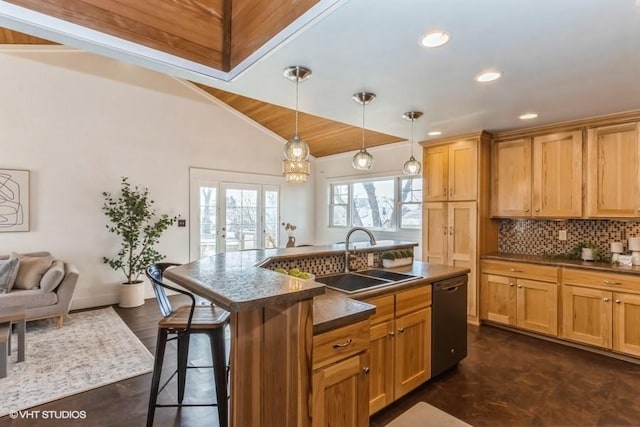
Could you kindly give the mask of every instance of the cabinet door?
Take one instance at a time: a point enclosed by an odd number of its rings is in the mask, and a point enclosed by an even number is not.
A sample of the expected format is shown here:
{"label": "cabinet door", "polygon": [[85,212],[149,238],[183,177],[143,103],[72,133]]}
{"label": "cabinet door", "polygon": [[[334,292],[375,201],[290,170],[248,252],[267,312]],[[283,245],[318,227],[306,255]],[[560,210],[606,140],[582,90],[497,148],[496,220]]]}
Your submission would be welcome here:
{"label": "cabinet door", "polygon": [[449,201],[469,201],[477,199],[477,172],[478,168],[477,159],[477,142],[473,140],[457,142],[449,145],[448,166],[448,185],[449,189],[448,198]]}
{"label": "cabinet door", "polygon": [[423,196],[425,202],[447,201],[449,187],[448,180],[448,145],[441,145],[443,146],[428,147],[424,149],[423,160]]}
{"label": "cabinet door", "polygon": [[551,283],[521,279],[517,279],[516,309],[517,317],[516,325],[521,328],[550,335],[557,336],[557,319],[558,287],[556,283]]}
{"label": "cabinet door", "polygon": [[531,141],[528,137],[518,140],[494,143],[492,147],[492,157],[491,216],[515,217],[530,216],[531,192]]}
{"label": "cabinet door", "polygon": [[582,213],[582,132],[577,131],[538,137],[533,138],[533,175],[532,204],[534,216],[552,217],[556,218],[565,217],[580,217]]}
{"label": "cabinet door", "polygon": [[447,204],[443,203],[425,203],[423,206],[423,254],[422,259],[426,262],[440,264],[447,264],[447,238],[448,240]]}
{"label": "cabinet door", "polygon": [[515,285],[516,279],[509,277],[490,274],[481,274],[481,319],[488,320],[507,325],[516,325],[516,290]]}
{"label": "cabinet door", "polygon": [[397,399],[422,384],[430,378],[431,364],[431,306],[406,315],[396,318],[395,367],[395,398]]}
{"label": "cabinet door", "polygon": [[640,134],[637,123],[598,128],[589,130],[587,149],[588,162],[587,175],[587,213],[589,217],[635,217],[640,215],[640,174],[639,169],[640,153]]}
{"label": "cabinet door", "polygon": [[368,383],[368,352],[364,352],[323,368],[314,371],[313,380],[312,427],[339,426],[347,427],[368,425],[369,414]]}
{"label": "cabinet door", "polygon": [[583,343],[607,348],[611,348],[611,327],[612,321],[611,292],[595,289],[562,285],[563,322],[562,337]]}
{"label": "cabinet door", "polygon": [[613,349],[622,352],[637,356],[640,356],[640,295],[629,294],[625,293],[614,293],[613,316]]}
{"label": "cabinet door", "polygon": [[447,264],[452,266],[471,269],[468,284],[467,313],[471,316],[477,316],[477,289],[476,260],[477,242],[476,238],[477,216],[476,202],[450,202],[448,205],[448,229],[449,233],[447,241]]}
{"label": "cabinet door", "polygon": [[393,320],[375,325],[371,327],[369,356],[370,360],[369,389],[369,415],[378,411],[394,401],[393,391],[393,353],[394,333]]}

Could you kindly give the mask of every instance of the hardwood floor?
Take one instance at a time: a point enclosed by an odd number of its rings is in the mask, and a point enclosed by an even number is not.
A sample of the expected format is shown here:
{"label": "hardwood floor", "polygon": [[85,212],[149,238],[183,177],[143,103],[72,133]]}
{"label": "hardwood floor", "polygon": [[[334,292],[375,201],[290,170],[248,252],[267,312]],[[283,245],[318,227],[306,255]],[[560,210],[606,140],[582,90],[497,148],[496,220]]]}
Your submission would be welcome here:
{"label": "hardwood floor", "polygon": [[[419,401],[425,401],[475,426],[640,426],[640,366],[608,357],[487,326],[469,328],[469,355],[457,368],[426,384],[372,417],[370,426],[381,427]],[[141,426],[145,424],[151,373],[66,398],[32,409],[57,411],[68,410],[86,410],[86,419],[72,423],[66,420],[20,419],[0,418],[0,426],[25,427],[81,425],[92,426]],[[114,308],[153,354],[155,350],[156,322],[161,317],[154,301],[148,300],[144,306],[133,309]],[[155,426],[218,426],[216,407],[198,408],[157,408]],[[206,399],[214,395],[212,377],[209,370],[190,370],[187,386],[187,399]],[[209,349],[206,339],[196,339],[191,348],[192,360],[208,363]],[[175,366],[175,346],[170,344],[165,361],[165,372],[170,373]]]}

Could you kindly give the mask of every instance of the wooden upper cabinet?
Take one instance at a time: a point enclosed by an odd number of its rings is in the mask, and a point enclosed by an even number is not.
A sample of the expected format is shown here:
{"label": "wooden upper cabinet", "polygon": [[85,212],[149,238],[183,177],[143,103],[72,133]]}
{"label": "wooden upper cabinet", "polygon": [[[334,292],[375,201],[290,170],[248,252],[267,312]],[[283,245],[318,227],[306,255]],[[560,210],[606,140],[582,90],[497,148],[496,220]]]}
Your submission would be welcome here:
{"label": "wooden upper cabinet", "polygon": [[429,147],[425,148],[423,156],[424,170],[424,201],[428,202],[447,201],[471,201],[477,198],[477,140],[464,140],[444,145]]}
{"label": "wooden upper cabinet", "polygon": [[559,218],[564,217],[582,217],[582,131],[575,131],[537,137],[533,138],[533,161],[532,214],[535,216]]}
{"label": "wooden upper cabinet", "polygon": [[582,131],[574,131],[494,143],[492,157],[493,176],[492,181],[492,216],[509,217],[532,217],[573,218],[582,216]]}
{"label": "wooden upper cabinet", "polygon": [[588,131],[587,155],[588,159],[587,178],[587,217],[640,217],[640,174],[639,170],[640,152],[640,138],[639,123],[635,122],[621,125],[595,128]]}
{"label": "wooden upper cabinet", "polygon": [[514,217],[531,216],[531,138],[526,138],[492,144],[492,151],[491,216]]}

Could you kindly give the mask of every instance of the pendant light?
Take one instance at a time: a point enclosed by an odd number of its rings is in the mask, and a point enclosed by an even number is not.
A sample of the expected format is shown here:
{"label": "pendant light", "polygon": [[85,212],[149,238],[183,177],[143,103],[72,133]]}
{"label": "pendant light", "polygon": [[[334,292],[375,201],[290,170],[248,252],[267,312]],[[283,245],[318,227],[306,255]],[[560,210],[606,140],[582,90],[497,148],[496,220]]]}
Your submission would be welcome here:
{"label": "pendant light", "polygon": [[284,69],[283,75],[296,83],[295,125],[295,131],[293,137],[285,144],[284,151],[285,160],[283,160],[282,168],[282,172],[285,177],[287,182],[298,183],[305,183],[310,172],[310,163],[308,159],[310,151],[307,143],[298,136],[298,117],[299,113],[298,102],[298,87],[299,83],[307,79],[312,73],[310,69],[300,66],[291,66]]}
{"label": "pendant light", "polygon": [[358,92],[351,97],[356,102],[361,104],[363,108],[362,115],[362,143],[360,151],[354,155],[352,163],[353,167],[358,170],[368,170],[372,168],[374,161],[373,156],[367,152],[364,145],[365,135],[365,106],[374,100],[376,96],[375,94],[368,92]]}
{"label": "pendant light", "polygon": [[408,161],[405,162],[403,166],[403,173],[410,176],[419,175],[421,171],[421,163],[417,160],[415,158],[413,154],[414,121],[420,118],[423,114],[422,112],[414,111],[404,113],[402,117],[407,120],[411,121],[411,155]]}

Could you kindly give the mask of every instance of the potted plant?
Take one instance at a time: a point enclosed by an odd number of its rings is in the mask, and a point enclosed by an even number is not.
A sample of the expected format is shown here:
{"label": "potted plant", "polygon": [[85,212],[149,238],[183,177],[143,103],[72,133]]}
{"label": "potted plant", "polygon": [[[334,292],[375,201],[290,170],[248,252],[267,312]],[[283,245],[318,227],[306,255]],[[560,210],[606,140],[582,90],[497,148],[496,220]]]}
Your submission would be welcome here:
{"label": "potted plant", "polygon": [[580,259],[584,261],[601,261],[602,257],[597,246],[591,243],[584,242],[580,242],[575,246],[570,253],[571,258]]}
{"label": "potted plant", "polygon": [[399,266],[408,265],[413,262],[413,252],[409,249],[398,249],[386,251],[381,253],[380,257],[382,260],[383,267],[387,268],[391,268]]}
{"label": "potted plant", "polygon": [[149,189],[131,185],[126,177],[122,177],[120,194],[115,196],[108,192],[103,192],[104,203],[102,208],[110,223],[105,227],[111,232],[121,237],[121,246],[115,257],[111,258],[103,257],[103,261],[115,270],[124,273],[125,280],[120,286],[120,307],[135,307],[144,304],[144,283],[139,277],[147,266],[165,258],[155,248],[163,232],[176,221],[176,217],[171,217],[167,214],[157,215],[153,207],[154,201],[149,199]]}

